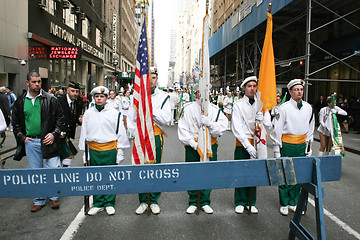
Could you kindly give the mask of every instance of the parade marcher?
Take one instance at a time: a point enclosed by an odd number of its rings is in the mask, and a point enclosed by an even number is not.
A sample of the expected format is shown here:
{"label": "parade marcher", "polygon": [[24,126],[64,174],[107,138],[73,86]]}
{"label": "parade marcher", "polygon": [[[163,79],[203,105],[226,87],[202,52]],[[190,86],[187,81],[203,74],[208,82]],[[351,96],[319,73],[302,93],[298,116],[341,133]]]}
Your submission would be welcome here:
{"label": "parade marcher", "polygon": [[110,90],[109,93],[109,97],[107,101],[107,105],[114,108],[115,109],[119,111],[121,111],[120,106],[121,108],[121,106],[120,102],[116,98],[116,94],[115,90]]}
{"label": "parade marcher", "polygon": [[[26,83],[28,87],[28,92],[17,99],[13,106],[12,118],[13,132],[17,142],[17,150],[13,160],[19,160],[26,155],[28,160],[29,168],[43,168],[45,163],[45,168],[56,168],[61,166],[60,157],[60,144],[59,139],[61,132],[65,131],[64,115],[57,99],[44,91],[41,87],[41,78],[38,72],[32,71],[27,74]],[[35,197],[34,204],[31,209],[32,212],[37,212],[45,205],[46,197]],[[58,197],[50,197],[51,207],[58,210],[59,206]]]}
{"label": "parade marcher", "polygon": [[[320,124],[317,130],[318,130],[319,134],[320,141],[319,156],[325,155],[329,155],[331,151],[332,147],[331,130],[330,130],[333,126],[329,124],[328,117],[330,117],[332,113],[338,114],[343,116],[347,116],[347,112],[337,106],[332,107],[332,97],[328,97],[326,101],[327,106],[322,108],[319,113],[319,122]],[[327,151],[324,153],[325,149]]]}
{"label": "parade marcher", "polygon": [[223,102],[224,102],[223,107],[224,105],[224,110],[225,115],[228,119],[228,126],[227,130],[230,130],[231,118],[232,111],[233,105],[232,91],[228,90]]}
{"label": "parade marcher", "polygon": [[[291,96],[290,100],[282,104],[279,108],[279,113],[275,118],[274,130],[272,131],[270,135],[273,141],[274,155],[275,158],[284,157],[290,157],[311,156],[312,152],[311,147],[313,140],[313,135],[315,124],[315,119],[312,108],[310,104],[302,100],[304,88],[304,81],[301,79],[294,79],[288,83],[287,87]],[[280,212],[283,215],[288,215],[289,210],[295,212],[298,201],[301,185],[284,185],[279,186]]]}
{"label": "parade marcher", "polygon": [[223,110],[224,99],[225,95],[224,97],[222,89],[220,89],[220,93],[218,97],[218,106],[221,111]]}
{"label": "parade marcher", "polygon": [[124,93],[124,97],[123,95],[120,99],[119,112],[120,110],[123,116],[124,124],[126,130],[128,131],[128,123],[127,119],[128,113],[130,109],[132,106],[133,100],[130,95],[130,91],[129,90],[125,90]]}
{"label": "parade marcher", "polygon": [[[89,148],[89,161],[91,166],[116,165],[117,162],[121,162],[124,158],[124,149],[130,147],[124,126],[121,112],[120,112],[106,104],[110,90],[103,86],[99,86],[90,91],[95,100],[95,107],[90,108],[84,113],[79,144],[79,150],[85,150],[85,145],[88,144]],[[112,215],[116,213],[114,208],[116,196],[114,193],[110,195],[93,195],[93,207],[88,211],[88,215],[94,215],[105,209],[108,215]]]}
{"label": "parade marcher", "polygon": [[170,125],[172,126],[174,125],[174,121],[175,121],[177,105],[179,100],[178,95],[172,90],[174,89],[170,87],[169,90],[170,102],[171,112],[172,110],[171,115],[171,120]]}
{"label": "parade marcher", "polygon": [[184,104],[190,102],[190,97],[188,89],[184,88],[183,89],[183,99],[182,99],[184,103]]}
{"label": "parade marcher", "polygon": [[78,98],[79,94],[80,84],[72,81],[69,84],[65,95],[61,96],[58,100],[63,112],[65,122],[66,130],[63,135],[61,139],[61,151],[60,158],[62,162],[62,167],[67,167],[71,166],[72,160],[75,155],[76,155],[77,151],[71,140],[75,138],[76,126],[81,124],[82,118],[81,113],[82,115],[82,98]]}
{"label": "parade marcher", "polygon": [[[252,76],[247,78],[242,82],[241,87],[245,93],[244,97],[235,103],[234,106],[232,116],[232,131],[236,138],[236,146],[234,154],[234,160],[247,159],[257,159],[257,152],[254,145],[254,140],[255,120],[260,120],[267,126],[271,125],[270,120],[270,116],[268,113],[265,118],[261,112],[257,113],[258,103],[256,98],[257,88],[257,76]],[[259,213],[255,206],[256,202],[256,187],[248,187],[246,188],[236,188],[234,194],[235,212],[239,214],[243,213],[245,206],[248,211],[251,205],[251,213]]]}
{"label": "parade marcher", "polygon": [[[151,66],[151,98],[153,111],[154,131],[155,135],[156,157],[156,163],[161,163],[164,139],[163,140],[163,135],[167,136],[163,129],[163,125],[169,125],[171,118],[171,110],[170,106],[169,95],[157,87],[158,77],[157,69]],[[160,208],[158,204],[158,200],[161,194],[159,191],[155,193],[151,193],[150,201],[150,205],[151,211],[155,214],[160,214]],[[140,214],[144,213],[148,206],[147,201],[147,193],[140,193],[139,196],[140,206],[136,209],[135,213]]]}
{"label": "parade marcher", "polygon": [[280,107],[282,100],[281,96],[277,95],[276,99],[276,103],[277,105],[273,108],[271,110],[271,116],[272,122],[274,125],[275,119],[275,117],[278,113],[278,108]]}
{"label": "parade marcher", "polygon": [[[198,146],[197,140],[201,126],[204,125],[208,128],[211,136],[212,154],[210,161],[217,161],[217,150],[218,146],[217,137],[220,137],[227,128],[227,118],[216,105],[209,103],[208,116],[202,115],[200,97],[199,86],[197,83],[194,87],[195,97],[195,101],[185,105],[178,123],[178,133],[179,139],[185,146],[185,162],[200,162],[200,156],[197,150]],[[201,190],[201,194],[200,205],[204,212],[209,214],[213,213],[213,210],[210,206],[210,196],[211,190]],[[197,195],[198,191],[188,191],[189,197],[189,206],[186,211],[189,215],[195,212],[197,208]]]}

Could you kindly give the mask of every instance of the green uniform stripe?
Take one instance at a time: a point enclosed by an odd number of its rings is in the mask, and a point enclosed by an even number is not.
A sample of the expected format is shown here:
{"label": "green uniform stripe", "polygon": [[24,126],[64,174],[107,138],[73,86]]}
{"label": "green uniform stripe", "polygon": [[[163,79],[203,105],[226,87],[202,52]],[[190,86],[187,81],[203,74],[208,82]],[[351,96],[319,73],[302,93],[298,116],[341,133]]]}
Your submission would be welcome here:
{"label": "green uniform stripe", "polygon": [[166,102],[170,97],[168,94],[167,96],[163,102],[161,106],[161,110],[162,109]]}

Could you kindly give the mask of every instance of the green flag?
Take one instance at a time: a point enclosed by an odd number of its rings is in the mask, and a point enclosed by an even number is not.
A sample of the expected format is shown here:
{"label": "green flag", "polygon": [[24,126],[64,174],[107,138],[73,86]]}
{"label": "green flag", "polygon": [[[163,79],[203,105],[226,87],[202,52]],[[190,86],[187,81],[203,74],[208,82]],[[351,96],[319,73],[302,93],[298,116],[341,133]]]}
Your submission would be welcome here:
{"label": "green flag", "polygon": [[286,92],[280,104],[280,105],[286,102],[287,92]]}

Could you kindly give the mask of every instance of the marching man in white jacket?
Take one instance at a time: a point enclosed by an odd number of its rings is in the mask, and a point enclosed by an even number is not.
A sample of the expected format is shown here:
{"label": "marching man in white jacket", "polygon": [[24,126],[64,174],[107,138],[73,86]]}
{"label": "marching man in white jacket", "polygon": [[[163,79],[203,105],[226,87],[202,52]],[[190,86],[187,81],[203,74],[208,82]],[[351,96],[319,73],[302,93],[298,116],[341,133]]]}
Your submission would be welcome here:
{"label": "marching man in white jacket", "polygon": [[[255,120],[260,120],[265,126],[270,127],[271,123],[270,116],[268,112],[264,116],[260,111],[258,114],[258,101],[256,97],[257,89],[257,76],[252,76],[247,78],[242,82],[241,87],[244,91],[244,97],[242,98],[234,104],[232,116],[232,131],[236,138],[236,146],[234,154],[234,160],[247,159],[255,159],[258,157],[258,153],[254,145],[254,140]],[[235,208],[235,212],[239,214],[243,213],[245,206],[250,212],[250,205],[251,207],[251,213],[257,214],[259,210],[255,207],[256,201],[256,187],[249,187],[247,188],[236,188],[234,196]]]}
{"label": "marching man in white jacket", "polygon": [[[179,139],[185,146],[185,162],[200,162],[200,156],[198,152],[198,137],[201,126],[204,125],[208,127],[211,137],[212,156],[209,161],[217,161],[217,147],[218,149],[217,137],[220,137],[227,128],[227,119],[220,109],[213,104],[209,103],[208,116],[202,115],[201,110],[199,84],[194,85],[194,93],[195,101],[185,105],[178,123],[178,133]],[[211,190],[201,190],[201,195],[200,206],[205,213],[212,214],[213,210],[210,206],[210,196]],[[189,197],[189,206],[186,211],[189,215],[195,212],[197,208],[197,190],[193,191],[188,191]]]}
{"label": "marching man in white jacket", "polygon": [[[284,157],[290,157],[311,156],[312,152],[311,148],[311,144],[313,141],[313,135],[315,124],[314,115],[310,104],[302,100],[304,89],[304,80],[300,79],[294,79],[288,83],[287,87],[291,96],[290,100],[282,104],[278,109],[278,114],[275,115],[275,120],[274,129],[270,135],[273,141],[274,155],[275,158]],[[285,216],[288,215],[289,210],[295,212],[298,201],[301,185],[284,185],[279,186],[280,208],[280,213]]]}
{"label": "marching man in white jacket", "polygon": [[[124,126],[121,112],[107,105],[106,102],[110,91],[105,86],[100,86],[93,89],[91,93],[95,101],[95,106],[86,111],[83,117],[79,146],[79,150],[85,150],[85,144],[89,144],[89,160],[91,166],[116,165],[117,162],[121,162],[124,158],[124,149],[130,147]],[[108,215],[112,215],[116,212],[114,208],[116,195],[112,194],[113,195],[93,195],[93,206],[88,213],[90,215],[94,215],[105,209]]]}

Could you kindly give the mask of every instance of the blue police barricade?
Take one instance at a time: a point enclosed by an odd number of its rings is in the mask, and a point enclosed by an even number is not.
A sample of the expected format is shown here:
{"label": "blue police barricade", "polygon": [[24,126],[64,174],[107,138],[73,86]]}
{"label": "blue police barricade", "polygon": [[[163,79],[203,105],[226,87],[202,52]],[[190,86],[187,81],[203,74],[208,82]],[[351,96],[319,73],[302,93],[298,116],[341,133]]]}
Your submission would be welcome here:
{"label": "blue police barricade", "polygon": [[189,190],[230,188],[262,186],[272,186],[302,184],[299,202],[293,219],[290,224],[289,240],[298,237],[302,239],[316,239],[300,224],[301,216],[306,204],[309,192],[315,199],[317,234],[317,239],[326,239],[323,206],[324,193],[322,183],[328,181],[339,181],[341,174],[341,156],[322,156],[320,157],[302,157],[271,159],[259,159],[197,163],[183,163],[147,165],[87,167],[57,168],[53,169],[24,169],[0,170],[0,198],[27,198],[39,196],[77,196],[107,194],[118,194],[185,191]]}

